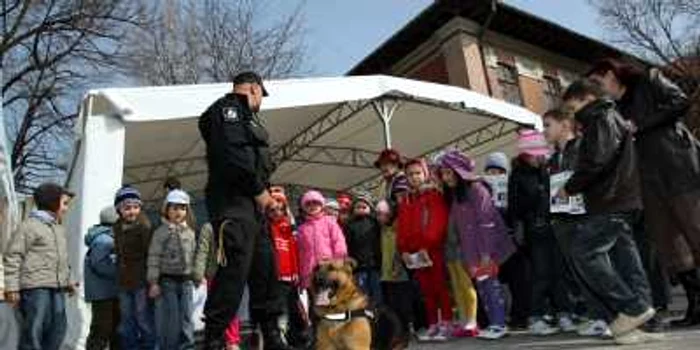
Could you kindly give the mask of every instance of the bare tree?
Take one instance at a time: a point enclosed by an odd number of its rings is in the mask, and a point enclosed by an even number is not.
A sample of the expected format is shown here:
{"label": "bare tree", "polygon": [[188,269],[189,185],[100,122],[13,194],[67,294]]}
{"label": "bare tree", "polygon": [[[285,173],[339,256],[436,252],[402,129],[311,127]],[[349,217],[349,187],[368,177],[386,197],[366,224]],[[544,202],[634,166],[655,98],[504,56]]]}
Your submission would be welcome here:
{"label": "bare tree", "polygon": [[632,51],[664,68],[665,72],[680,84],[691,98],[694,104],[688,116],[689,125],[696,135],[700,135],[700,0],[588,0],[591,4],[597,8],[602,22],[610,31],[612,39]]}
{"label": "bare tree", "polygon": [[143,19],[140,2],[133,0],[2,0],[1,16],[2,34],[0,41],[0,55],[2,63],[2,96],[3,116],[12,144],[11,161],[18,190],[27,192],[40,181],[59,178],[62,172],[58,163],[70,146],[68,141],[72,135],[79,95],[104,69],[112,66],[120,49],[120,41],[126,27],[139,24]]}
{"label": "bare tree", "polygon": [[265,15],[270,6],[268,2],[257,0],[239,0],[231,1],[209,0],[160,1],[160,6],[155,9],[156,17],[151,27],[135,29],[129,36],[128,55],[123,65],[126,75],[137,79],[142,83],[156,85],[229,81],[236,72],[245,69],[256,70],[266,77],[286,77],[300,72],[305,56],[303,17],[302,12],[303,2],[299,3],[294,12],[275,19]]}

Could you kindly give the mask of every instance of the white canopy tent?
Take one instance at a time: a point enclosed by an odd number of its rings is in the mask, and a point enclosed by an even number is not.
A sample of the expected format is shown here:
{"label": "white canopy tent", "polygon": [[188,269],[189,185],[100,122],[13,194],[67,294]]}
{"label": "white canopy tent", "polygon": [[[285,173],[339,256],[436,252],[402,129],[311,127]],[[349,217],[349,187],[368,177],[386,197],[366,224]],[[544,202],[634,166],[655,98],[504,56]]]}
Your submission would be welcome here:
{"label": "white canopy tent", "polygon": [[[512,150],[516,130],[523,126],[540,127],[540,118],[526,109],[461,88],[385,76],[357,76],[353,77],[294,79],[265,82],[270,96],[264,99],[261,114],[271,137],[273,158],[278,166],[272,178],[274,184],[296,185],[327,189],[371,188],[376,185],[378,173],[372,164],[381,150],[390,146],[398,149],[407,157],[424,156],[448,147],[456,147],[479,159],[491,150]],[[105,89],[90,91],[82,102],[74,160],[69,175],[68,186],[78,193],[69,221],[75,278],[82,276],[83,234],[98,221],[99,211],[112,203],[114,193],[122,183],[132,183],[140,189],[146,201],[158,204],[163,195],[161,188],[165,177],[176,176],[181,180],[184,188],[196,195],[201,195],[206,183],[206,164],[204,160],[204,146],[197,127],[197,118],[213,101],[231,90],[230,84]]]}

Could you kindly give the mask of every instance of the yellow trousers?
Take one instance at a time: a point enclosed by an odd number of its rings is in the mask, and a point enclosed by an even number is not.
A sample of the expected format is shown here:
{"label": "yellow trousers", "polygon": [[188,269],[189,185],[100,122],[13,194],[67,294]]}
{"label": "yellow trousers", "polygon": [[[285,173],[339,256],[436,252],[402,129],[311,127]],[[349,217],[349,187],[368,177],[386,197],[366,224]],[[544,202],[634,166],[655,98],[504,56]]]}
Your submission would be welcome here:
{"label": "yellow trousers", "polygon": [[477,293],[471,279],[460,261],[456,261],[454,262],[448,262],[447,266],[454,298],[458,309],[458,312],[462,319],[468,322],[476,321],[477,317],[477,310],[478,304]]}

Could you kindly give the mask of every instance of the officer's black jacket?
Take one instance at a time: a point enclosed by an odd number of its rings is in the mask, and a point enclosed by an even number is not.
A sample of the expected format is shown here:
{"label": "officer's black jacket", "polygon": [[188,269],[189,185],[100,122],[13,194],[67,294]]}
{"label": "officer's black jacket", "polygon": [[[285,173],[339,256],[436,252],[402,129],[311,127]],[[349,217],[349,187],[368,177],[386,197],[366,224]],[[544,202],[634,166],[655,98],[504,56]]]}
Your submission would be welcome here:
{"label": "officer's black jacket", "polygon": [[208,180],[206,191],[207,208],[212,219],[234,215],[240,211],[242,205],[254,209],[252,198],[262,193],[268,185],[272,168],[270,159],[268,134],[258,117],[249,108],[246,96],[230,92],[212,104],[199,118],[199,130],[205,142],[208,167]]}

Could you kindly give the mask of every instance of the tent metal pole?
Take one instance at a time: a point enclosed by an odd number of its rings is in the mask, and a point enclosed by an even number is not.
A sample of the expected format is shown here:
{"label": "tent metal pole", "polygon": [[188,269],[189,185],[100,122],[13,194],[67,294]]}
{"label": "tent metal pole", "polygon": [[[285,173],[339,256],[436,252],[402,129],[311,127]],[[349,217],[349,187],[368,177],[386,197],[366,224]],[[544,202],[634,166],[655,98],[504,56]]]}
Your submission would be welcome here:
{"label": "tent metal pole", "polygon": [[384,145],[386,149],[392,148],[391,121],[395,112],[398,108],[401,102],[397,99],[381,98],[381,99],[373,101],[372,104],[374,110],[382,123],[384,140]]}

